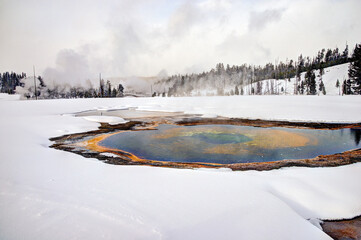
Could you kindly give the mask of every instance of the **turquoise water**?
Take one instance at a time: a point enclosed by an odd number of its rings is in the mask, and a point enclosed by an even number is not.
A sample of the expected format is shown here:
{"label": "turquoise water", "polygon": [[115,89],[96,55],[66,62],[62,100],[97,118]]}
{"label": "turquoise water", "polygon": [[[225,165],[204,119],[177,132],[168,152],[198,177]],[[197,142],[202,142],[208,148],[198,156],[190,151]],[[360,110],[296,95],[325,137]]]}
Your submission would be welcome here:
{"label": "turquoise water", "polygon": [[158,126],[157,130],[131,131],[120,132],[101,141],[100,145],[108,148],[117,149],[131,153],[140,158],[154,160],[178,162],[202,162],[228,164],[230,163],[263,162],[287,159],[298,159],[311,158],[321,155],[338,153],[359,147],[361,133],[361,129],[321,130],[282,128],[260,128],[243,126],[221,125],[177,126],[165,124]]}

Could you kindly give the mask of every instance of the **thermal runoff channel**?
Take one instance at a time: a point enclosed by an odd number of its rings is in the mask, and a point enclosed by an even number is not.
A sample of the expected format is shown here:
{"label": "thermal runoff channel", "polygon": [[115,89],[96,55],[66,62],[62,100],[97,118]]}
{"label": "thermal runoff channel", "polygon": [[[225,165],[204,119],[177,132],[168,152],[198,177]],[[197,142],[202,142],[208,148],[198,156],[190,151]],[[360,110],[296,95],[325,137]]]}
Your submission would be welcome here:
{"label": "thermal runoff channel", "polygon": [[156,130],[132,131],[124,131],[111,135],[98,143],[100,146],[111,149],[115,149],[130,153],[140,158],[144,159],[175,162],[185,162],[190,163],[195,162],[229,164],[235,163],[262,162],[274,161],[288,159],[302,159],[311,158],[321,155],[338,153],[356,148],[359,144],[360,140],[360,130],[354,129],[326,130],[302,129],[280,128],[260,128],[245,126],[223,125],[211,125],[179,126],[162,124],[158,126]]}

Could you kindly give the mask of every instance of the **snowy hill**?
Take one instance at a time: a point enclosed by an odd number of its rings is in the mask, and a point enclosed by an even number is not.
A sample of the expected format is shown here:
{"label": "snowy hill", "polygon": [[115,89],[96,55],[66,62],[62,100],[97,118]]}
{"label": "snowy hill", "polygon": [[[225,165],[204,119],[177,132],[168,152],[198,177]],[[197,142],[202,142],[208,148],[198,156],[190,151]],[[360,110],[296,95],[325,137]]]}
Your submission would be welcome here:
{"label": "snowy hill", "polygon": [[[347,78],[348,74],[348,69],[349,63],[344,63],[346,64],[337,65],[330,67],[324,69],[324,73],[322,76],[322,80],[325,86],[326,91],[326,95],[338,95],[343,92],[341,88],[343,80]],[[262,95],[272,95],[276,94],[283,95],[293,95],[295,91],[295,87],[296,77],[292,77],[289,82],[288,79],[268,79],[260,81],[262,88]],[[196,89],[192,89],[191,96],[207,96],[217,95],[217,88],[207,88],[202,90]],[[255,90],[257,87],[257,82],[252,84],[246,84],[239,87],[241,93],[241,88],[243,88],[243,95],[251,95],[252,86]],[[235,90],[235,86],[226,85],[224,89],[224,95],[233,95]],[[321,81],[319,70],[315,70],[316,78],[316,87],[318,94],[323,95],[319,91],[319,84]],[[305,80],[305,76],[306,72],[302,72],[300,82]],[[336,86],[336,82],[338,78],[341,86],[338,89]]]}
{"label": "snowy hill", "polygon": [[[347,78],[349,63],[334,66],[324,69],[324,73],[322,76],[322,80],[325,86],[326,91],[326,95],[338,95],[343,93],[341,88],[343,80]],[[264,95],[273,94],[278,94],[293,95],[295,91],[296,81],[296,77],[292,77],[289,82],[287,79],[269,79],[261,81],[262,87],[262,92]],[[315,70],[316,78],[316,87],[318,94],[322,95],[319,90],[319,85],[321,81],[321,78],[319,70]],[[251,91],[251,87],[249,83],[249,85],[243,87],[244,95],[250,95]],[[306,72],[301,73],[301,77],[300,81],[305,81],[305,76]],[[338,79],[340,83],[340,88],[337,88],[336,85]],[[252,84],[254,88],[257,88],[257,83]]]}

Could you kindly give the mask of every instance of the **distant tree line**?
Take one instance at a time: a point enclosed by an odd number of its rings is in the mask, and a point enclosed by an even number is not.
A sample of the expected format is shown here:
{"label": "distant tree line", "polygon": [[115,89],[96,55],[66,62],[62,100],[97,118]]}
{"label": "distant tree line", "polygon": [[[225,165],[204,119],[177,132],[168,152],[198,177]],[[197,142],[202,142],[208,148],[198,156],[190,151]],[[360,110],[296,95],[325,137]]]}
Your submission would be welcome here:
{"label": "distant tree line", "polygon": [[93,86],[87,88],[79,86],[75,87],[74,85],[70,87],[66,85],[57,85],[51,88],[47,88],[45,92],[43,93],[43,97],[48,99],[61,98],[104,98],[119,97],[123,97],[124,87],[120,84],[113,88],[109,80],[105,82],[102,78],[99,82],[99,87],[97,88],[91,87]]}
{"label": "distant tree line", "polygon": [[[47,86],[41,76],[37,76],[34,84],[34,78],[32,77],[27,78],[25,73],[20,74],[6,72],[0,75],[0,92],[3,93],[13,94],[17,93],[22,94],[25,98],[29,99],[37,97],[38,98],[48,99],[63,98],[88,98],[123,97],[124,88],[121,83],[117,86],[113,87],[110,81],[108,79],[105,83],[104,79],[99,80],[99,87],[97,88],[92,87],[72,86],[68,84],[53,84],[53,86]],[[36,85],[36,91],[35,88],[35,83]]]}
{"label": "distant tree line", "polygon": [[65,85],[57,85],[52,88],[47,88],[45,92],[42,94],[43,98],[49,99],[64,98],[104,98],[119,97],[123,97],[124,88],[121,83],[116,87],[112,87],[112,86],[109,80],[104,84],[104,79],[100,80],[99,88],[90,87],[86,88],[80,86],[76,87],[73,86],[69,88],[69,86]]}
{"label": "distant tree line", "polygon": [[21,82],[22,79],[26,78],[26,74],[25,73],[19,74],[17,74],[13,72],[9,73],[10,72],[6,72],[2,74],[0,72],[0,92],[3,93],[14,94],[17,86],[24,86],[24,83]]}
{"label": "distant tree line", "polygon": [[[272,94],[278,94],[285,89],[278,89],[274,81],[266,82],[264,87],[262,80],[269,79],[284,79],[290,81],[291,78],[296,78],[294,90],[294,94],[303,94],[314,95],[318,92],[326,94],[325,86],[322,80],[322,76],[324,73],[324,68],[351,62],[351,66],[356,63],[358,58],[357,54],[359,46],[358,44],[350,59],[348,45],[346,44],[345,49],[341,52],[337,47],[334,49],[321,49],[314,58],[299,56],[297,61],[291,60],[284,62],[274,63],[269,63],[264,66],[253,66],[245,64],[238,66],[227,64],[225,67],[223,63],[218,63],[215,68],[209,71],[198,74],[175,75],[159,81],[155,83],[154,88],[153,96],[182,96],[201,95],[202,89],[215,89],[213,95],[240,95],[247,94],[251,95]],[[357,82],[353,81],[351,75],[346,82],[347,94],[360,94],[359,91],[354,90]],[[315,70],[319,70],[320,80],[317,88]],[[243,87],[248,85],[250,86],[245,94]],[[304,78],[301,82],[301,73],[306,72]]]}
{"label": "distant tree line", "polygon": [[[296,61],[290,60],[273,64],[269,63],[264,66],[255,66],[244,64],[240,66],[231,66],[228,64],[218,63],[215,68],[209,71],[198,74],[175,75],[159,81],[154,84],[152,96],[182,96],[201,95],[201,91],[205,89],[210,89],[214,90],[211,95],[247,95],[278,94],[285,92],[284,88],[279,86],[276,81],[268,81],[262,82],[262,80],[268,79],[275,80],[282,79],[289,82],[291,78],[295,78],[294,94],[301,94],[314,95],[318,93],[326,94],[326,90],[322,78],[325,68],[344,63],[349,63],[348,79],[344,79],[341,83],[338,78],[335,87],[339,88],[339,92],[344,95],[357,94],[361,94],[361,44],[357,44],[350,58],[348,44],[341,53],[338,48],[318,51],[317,55],[312,58],[300,55]],[[116,86],[112,86],[110,80],[99,79],[99,87],[93,87],[90,83],[88,87],[76,86],[72,86],[64,84],[46,84],[41,76],[36,77],[35,81],[37,86],[35,91],[34,78],[27,77],[25,73],[17,74],[13,72],[6,72],[0,75],[0,92],[10,94],[19,93],[28,99],[37,97],[40,98],[69,98],[122,97],[124,94],[124,87],[120,84]],[[316,85],[316,75],[315,70],[319,71],[319,81]],[[301,73],[305,73],[302,80]]]}

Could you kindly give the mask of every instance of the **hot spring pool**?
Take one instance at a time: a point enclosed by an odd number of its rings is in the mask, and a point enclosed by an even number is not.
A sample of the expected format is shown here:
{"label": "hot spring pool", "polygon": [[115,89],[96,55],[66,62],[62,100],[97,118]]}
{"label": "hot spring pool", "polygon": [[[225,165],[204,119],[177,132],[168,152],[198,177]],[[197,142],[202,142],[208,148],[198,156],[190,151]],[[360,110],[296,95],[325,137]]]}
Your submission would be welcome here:
{"label": "hot spring pool", "polygon": [[360,141],[361,130],[357,129],[323,130],[283,128],[259,128],[246,126],[224,125],[211,125],[179,126],[163,124],[158,126],[156,130],[132,131],[124,131],[111,135],[98,143],[101,146],[111,149],[115,149],[132,154],[139,158],[151,160],[192,163],[194,162],[205,163],[217,163],[224,164],[254,162],[266,162],[287,159],[300,159],[311,158],[321,155],[338,153],[357,148]]}

